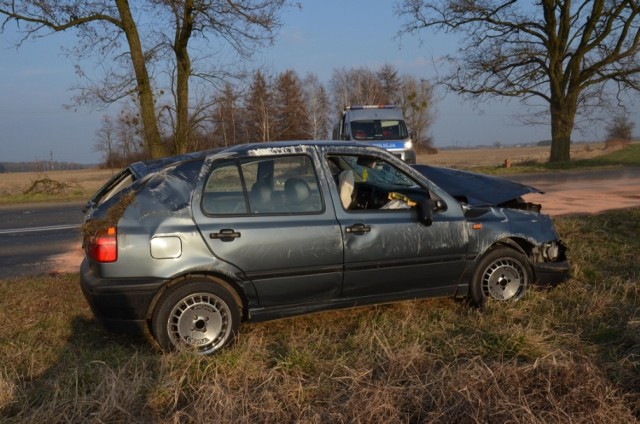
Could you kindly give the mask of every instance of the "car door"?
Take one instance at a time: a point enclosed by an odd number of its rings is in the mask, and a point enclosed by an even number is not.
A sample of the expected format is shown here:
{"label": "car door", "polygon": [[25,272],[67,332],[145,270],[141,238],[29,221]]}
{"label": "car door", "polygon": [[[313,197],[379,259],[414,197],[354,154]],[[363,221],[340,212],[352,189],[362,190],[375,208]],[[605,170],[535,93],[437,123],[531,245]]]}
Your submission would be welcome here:
{"label": "car door", "polygon": [[320,160],[314,150],[308,148],[304,153],[283,155],[242,157],[213,162],[203,188],[201,205],[194,206],[194,214],[197,224],[213,255],[236,266],[243,271],[245,278],[253,282],[261,305],[266,307],[314,302],[336,298],[341,294],[343,248],[341,232],[332,206],[326,204],[327,182],[318,178],[317,168]]}
{"label": "car door", "polygon": [[[333,196],[336,213],[343,234],[345,265],[343,291],[344,297],[374,296],[383,294],[407,292],[428,292],[434,294],[450,295],[455,292],[466,264],[466,255],[468,247],[468,235],[461,207],[449,197],[449,205],[440,198],[438,202],[440,209],[433,214],[431,224],[423,223],[418,219],[418,203],[434,196],[434,192],[407,171],[402,163],[377,150],[370,149],[364,153],[353,153],[327,148],[325,157],[328,171],[334,175],[336,182]],[[345,193],[350,184],[343,181],[353,179],[353,194]],[[351,178],[343,178],[350,173]]]}

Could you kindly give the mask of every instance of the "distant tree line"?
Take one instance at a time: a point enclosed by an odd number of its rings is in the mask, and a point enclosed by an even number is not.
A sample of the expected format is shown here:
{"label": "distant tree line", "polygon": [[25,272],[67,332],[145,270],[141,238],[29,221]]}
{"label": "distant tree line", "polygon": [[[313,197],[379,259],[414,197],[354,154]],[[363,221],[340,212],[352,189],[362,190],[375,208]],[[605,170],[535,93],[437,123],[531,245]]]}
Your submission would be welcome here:
{"label": "distant tree line", "polygon": [[47,161],[35,161],[31,162],[0,162],[0,173],[25,172],[41,172],[65,170],[72,170],[83,169],[87,167],[87,165],[69,162]]}
{"label": "distant tree line", "polygon": [[[271,77],[262,70],[254,71],[249,77],[226,83],[209,98],[198,103],[209,105],[205,114],[201,108],[187,120],[190,124],[186,152],[234,145],[242,143],[288,140],[313,140],[328,139],[345,106],[356,104],[396,104],[402,108],[408,125],[418,146],[431,147],[432,143],[429,132],[432,121],[433,102],[432,87],[428,82],[409,75],[400,76],[396,68],[387,64],[374,71],[367,68],[339,69],[334,71],[328,85],[323,84],[316,75],[311,73],[301,77],[293,70],[286,70]],[[121,108],[118,116],[104,115],[97,135],[95,150],[103,153],[105,167],[120,167],[130,162],[151,157],[144,141],[144,133],[138,109],[132,101]],[[163,122],[162,126],[164,150],[171,154],[180,153],[173,148],[173,122]],[[158,115],[162,116],[162,110],[158,110]]]}

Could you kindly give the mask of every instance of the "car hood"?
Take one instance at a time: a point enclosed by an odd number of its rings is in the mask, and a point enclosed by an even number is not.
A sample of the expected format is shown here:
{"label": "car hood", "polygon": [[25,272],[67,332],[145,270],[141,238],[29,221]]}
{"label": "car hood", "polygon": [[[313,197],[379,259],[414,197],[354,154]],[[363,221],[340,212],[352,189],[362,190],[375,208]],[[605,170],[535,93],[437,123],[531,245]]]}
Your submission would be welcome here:
{"label": "car hood", "polygon": [[452,196],[473,206],[494,206],[504,204],[529,193],[544,193],[533,187],[498,177],[454,169],[424,165],[412,165],[415,169]]}

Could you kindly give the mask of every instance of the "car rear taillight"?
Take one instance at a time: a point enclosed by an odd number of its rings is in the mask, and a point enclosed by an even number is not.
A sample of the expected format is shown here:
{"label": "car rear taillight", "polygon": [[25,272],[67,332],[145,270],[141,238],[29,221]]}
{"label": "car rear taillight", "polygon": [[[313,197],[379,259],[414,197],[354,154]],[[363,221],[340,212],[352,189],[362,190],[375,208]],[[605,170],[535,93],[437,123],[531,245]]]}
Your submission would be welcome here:
{"label": "car rear taillight", "polygon": [[100,231],[94,236],[89,239],[87,249],[88,256],[93,260],[99,262],[115,262],[117,259],[117,234],[116,227],[109,227]]}

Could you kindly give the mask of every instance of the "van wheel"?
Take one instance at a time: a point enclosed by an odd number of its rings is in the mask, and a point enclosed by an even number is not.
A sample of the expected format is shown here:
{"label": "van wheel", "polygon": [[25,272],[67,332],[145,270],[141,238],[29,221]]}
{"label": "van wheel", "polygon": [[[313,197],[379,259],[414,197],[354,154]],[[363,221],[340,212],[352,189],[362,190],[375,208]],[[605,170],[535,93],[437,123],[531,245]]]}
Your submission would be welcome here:
{"label": "van wheel", "polygon": [[512,248],[504,247],[497,247],[486,254],[478,263],[473,276],[470,293],[472,301],[479,306],[483,305],[488,298],[501,301],[515,301],[523,297],[533,277],[532,271],[526,256]]}
{"label": "van wheel", "polygon": [[163,350],[168,351],[185,348],[190,349],[200,354],[207,355],[216,351],[232,342],[239,330],[240,315],[238,306],[227,289],[209,280],[203,279],[194,279],[168,290],[159,300],[153,313],[151,324],[152,333]]}

